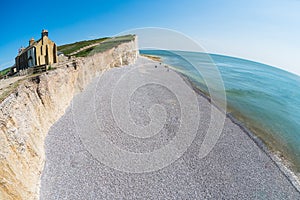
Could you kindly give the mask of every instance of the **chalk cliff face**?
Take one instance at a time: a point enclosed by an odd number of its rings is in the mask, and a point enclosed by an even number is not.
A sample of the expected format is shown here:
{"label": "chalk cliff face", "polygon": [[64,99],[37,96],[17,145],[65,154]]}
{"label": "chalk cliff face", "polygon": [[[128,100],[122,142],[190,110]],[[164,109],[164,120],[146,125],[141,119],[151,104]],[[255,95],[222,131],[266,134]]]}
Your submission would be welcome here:
{"label": "chalk cliff face", "polygon": [[138,55],[136,40],[134,41],[121,44],[117,47],[104,52],[89,57],[77,59],[71,63],[77,63],[74,65],[58,64],[56,70],[49,71],[41,75],[30,78],[22,82],[15,92],[0,103],[0,199],[39,199],[39,187],[40,177],[45,161],[44,144],[44,140],[47,133],[52,124],[60,118],[70,103],[74,95],[83,90],[88,83],[95,77],[99,75],[105,70],[114,67],[134,63]]}

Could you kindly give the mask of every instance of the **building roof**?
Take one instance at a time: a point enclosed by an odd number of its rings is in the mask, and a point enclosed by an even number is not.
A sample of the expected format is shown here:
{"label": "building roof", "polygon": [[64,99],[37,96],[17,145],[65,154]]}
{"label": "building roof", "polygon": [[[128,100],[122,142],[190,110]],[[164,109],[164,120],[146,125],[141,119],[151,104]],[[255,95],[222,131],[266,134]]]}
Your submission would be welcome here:
{"label": "building roof", "polygon": [[64,55],[64,53],[60,51],[57,51],[57,55],[59,56],[60,55]]}
{"label": "building roof", "polygon": [[[35,41],[34,42],[32,45],[30,45],[22,50],[22,51],[18,53],[17,57],[21,55],[27,51],[31,48],[33,47],[43,39],[41,37],[39,40]],[[48,38],[49,40],[53,42],[53,41]]]}
{"label": "building roof", "polygon": [[20,56],[21,55],[30,49],[35,45],[33,44],[25,48],[20,52],[19,52],[17,56]]}

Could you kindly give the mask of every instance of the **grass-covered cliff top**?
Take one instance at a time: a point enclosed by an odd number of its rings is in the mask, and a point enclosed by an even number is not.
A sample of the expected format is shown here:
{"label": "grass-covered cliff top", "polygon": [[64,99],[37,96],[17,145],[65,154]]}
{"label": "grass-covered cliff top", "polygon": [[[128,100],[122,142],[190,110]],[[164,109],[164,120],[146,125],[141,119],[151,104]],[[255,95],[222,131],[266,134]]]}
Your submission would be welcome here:
{"label": "grass-covered cliff top", "polygon": [[124,36],[113,37],[109,38],[110,37],[101,38],[93,40],[87,40],[73,43],[64,45],[58,46],[58,51],[60,51],[67,55],[71,54],[81,49],[82,48],[95,44],[100,44],[83,50],[75,54],[74,55],[74,56],[79,57],[84,57],[90,54],[106,51],[107,50],[117,46],[120,44],[134,40],[135,35],[126,35]]}
{"label": "grass-covered cliff top", "polygon": [[86,40],[82,41],[69,44],[62,45],[57,47],[58,51],[60,51],[64,53],[66,55],[70,54],[86,46],[88,46],[92,44],[101,42],[107,39],[108,38],[101,38],[97,39],[91,40]]}
{"label": "grass-covered cliff top", "polygon": [[5,69],[4,69],[0,71],[0,79],[3,75],[4,76],[10,71],[10,67]]}

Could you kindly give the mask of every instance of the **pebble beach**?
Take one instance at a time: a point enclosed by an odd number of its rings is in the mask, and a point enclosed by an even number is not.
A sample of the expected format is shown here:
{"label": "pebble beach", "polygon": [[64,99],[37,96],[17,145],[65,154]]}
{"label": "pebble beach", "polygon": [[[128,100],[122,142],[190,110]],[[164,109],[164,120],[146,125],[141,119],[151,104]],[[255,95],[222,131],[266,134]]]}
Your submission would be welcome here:
{"label": "pebble beach", "polygon": [[[238,125],[226,116],[222,132],[211,151],[203,158],[199,156],[199,150],[204,140],[211,121],[212,106],[208,99],[196,92],[191,85],[176,72],[155,61],[140,57],[134,65],[111,69],[94,79],[83,92],[75,96],[71,104],[64,115],[51,127],[45,141],[46,161],[41,180],[40,199],[44,200],[57,199],[213,199],[300,199],[300,193],[283,171],[257,143]],[[189,107],[189,113],[199,113],[199,118],[188,118],[188,126],[197,124],[196,134],[188,148],[172,162],[155,170],[139,171],[135,173],[115,167],[100,159],[102,155],[96,155],[93,150],[102,142],[97,139],[101,133],[110,140],[112,144],[129,152],[134,152],[140,155],[155,151],[169,144],[180,130],[181,124],[185,114],[181,109],[190,101],[184,102],[178,100],[178,95],[167,88],[170,84],[174,90],[183,88],[183,82],[188,91],[183,91],[179,94],[186,95],[195,94],[198,107]],[[162,117],[166,118],[160,129],[150,136],[147,131],[140,131],[138,136],[129,134],[134,132],[129,125],[126,130],[122,129],[115,118],[116,110],[122,110],[125,104],[129,105],[131,118],[137,126],[146,127],[151,121],[151,112],[158,111]],[[147,84],[140,87],[131,94],[129,101],[119,105],[121,108],[111,108],[113,104],[111,98],[117,87],[126,94],[126,88],[130,88],[134,81],[125,81],[128,74],[135,77],[135,82],[142,81],[147,77],[152,77],[163,80],[164,85],[154,84]],[[120,156],[119,162],[127,166],[129,158]],[[103,148],[101,154],[109,154],[111,149]],[[153,104],[161,106],[156,109],[149,110]],[[95,136],[94,140],[89,140],[89,136]],[[146,169],[150,167],[139,164]],[[173,81],[178,78],[183,81]],[[122,98],[115,101],[122,102]]]}

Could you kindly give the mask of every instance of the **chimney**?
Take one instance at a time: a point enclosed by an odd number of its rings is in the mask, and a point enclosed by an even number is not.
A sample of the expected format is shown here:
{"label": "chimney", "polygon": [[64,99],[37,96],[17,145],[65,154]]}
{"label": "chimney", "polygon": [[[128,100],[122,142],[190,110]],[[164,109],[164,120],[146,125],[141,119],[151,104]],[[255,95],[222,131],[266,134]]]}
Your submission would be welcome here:
{"label": "chimney", "polygon": [[49,37],[48,36],[48,30],[42,30],[42,34],[41,32],[42,38],[45,36]]}
{"label": "chimney", "polygon": [[35,41],[34,38],[31,38],[29,41],[29,46],[31,46],[34,42]]}

